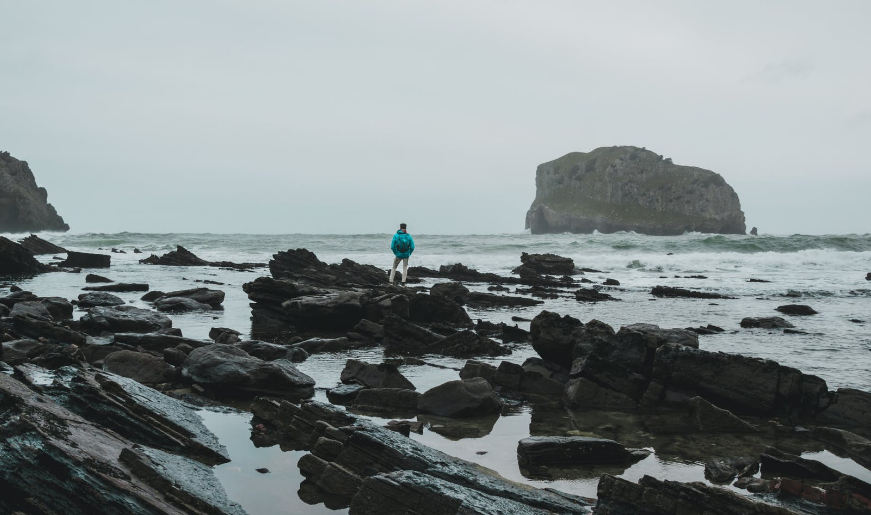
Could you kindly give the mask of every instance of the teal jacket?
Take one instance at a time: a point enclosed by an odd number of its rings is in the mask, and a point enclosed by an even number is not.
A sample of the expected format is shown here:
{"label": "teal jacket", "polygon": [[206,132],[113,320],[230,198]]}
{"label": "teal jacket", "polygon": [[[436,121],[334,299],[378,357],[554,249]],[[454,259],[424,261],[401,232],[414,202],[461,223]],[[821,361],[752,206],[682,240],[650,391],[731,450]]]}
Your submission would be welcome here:
{"label": "teal jacket", "polygon": [[404,230],[400,229],[394,235],[391,244],[391,249],[396,257],[402,259],[409,258],[415,248],[414,240],[411,235]]}

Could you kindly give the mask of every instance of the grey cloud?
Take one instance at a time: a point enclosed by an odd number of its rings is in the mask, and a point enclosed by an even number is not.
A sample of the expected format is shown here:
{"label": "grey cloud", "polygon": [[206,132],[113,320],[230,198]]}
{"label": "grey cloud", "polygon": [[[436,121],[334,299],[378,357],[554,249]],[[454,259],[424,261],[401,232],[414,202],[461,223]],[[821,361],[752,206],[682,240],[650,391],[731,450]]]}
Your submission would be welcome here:
{"label": "grey cloud", "polygon": [[805,79],[811,75],[815,69],[814,63],[809,59],[801,59],[789,58],[778,62],[771,62],[767,64],[759,71],[751,75],[751,79],[770,82],[779,82],[791,80]]}

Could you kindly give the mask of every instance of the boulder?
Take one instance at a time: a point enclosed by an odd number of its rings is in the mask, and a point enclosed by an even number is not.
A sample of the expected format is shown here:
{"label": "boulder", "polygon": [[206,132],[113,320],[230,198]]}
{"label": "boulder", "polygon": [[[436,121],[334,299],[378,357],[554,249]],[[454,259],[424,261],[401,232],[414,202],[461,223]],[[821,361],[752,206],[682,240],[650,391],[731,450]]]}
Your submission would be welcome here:
{"label": "boulder", "polygon": [[41,298],[28,291],[24,291],[19,288],[16,290],[14,286],[10,294],[4,297],[0,297],[0,303],[11,309],[17,303],[31,301],[39,301]]}
{"label": "boulder", "polygon": [[124,305],[125,301],[118,297],[110,293],[102,292],[90,292],[88,293],[80,294],[78,297],[78,305],[82,308],[87,308],[101,306],[117,306]]}
{"label": "boulder", "polygon": [[31,235],[19,241],[20,245],[33,255],[41,255],[66,253],[67,250],[50,242],[40,238],[34,234]]}
{"label": "boulder", "polygon": [[747,317],[741,320],[740,325],[743,328],[762,328],[766,329],[785,328],[793,328],[795,326],[781,317]]}
{"label": "boulder", "polygon": [[68,251],[66,260],[58,263],[58,266],[68,268],[109,268],[111,263],[111,256],[109,255]]}
{"label": "boulder", "polygon": [[165,362],[163,358],[140,352],[124,350],[107,355],[103,360],[103,369],[110,372],[129,378],[144,384],[151,384],[173,382],[178,376],[177,372],[175,367]]}
{"label": "boulder", "polygon": [[443,338],[441,336],[426,329],[394,315],[390,315],[384,319],[384,336],[383,345],[386,353],[391,354],[404,354],[409,355],[422,354],[428,346]]}
{"label": "boulder", "polygon": [[816,439],[845,453],[855,461],[866,468],[871,469],[871,443],[868,439],[847,431],[839,429],[824,427],[816,427],[811,430],[811,435]]}
{"label": "boulder", "polygon": [[208,341],[192,339],[170,334],[160,333],[118,333],[114,335],[114,342],[136,347],[140,347],[145,350],[155,352],[161,352],[167,348],[178,347],[183,345],[192,348],[197,348],[212,344]]}
{"label": "boulder", "polygon": [[361,347],[367,344],[359,342],[352,342],[348,337],[342,337],[338,338],[313,338],[292,344],[292,348],[300,349],[310,354],[315,354],[325,352],[340,352],[347,351],[351,349]]}
{"label": "boulder", "polygon": [[214,309],[210,305],[202,303],[187,297],[166,297],[164,296],[154,302],[154,306],[158,311],[167,312],[208,311]]}
{"label": "boulder", "polygon": [[39,262],[22,246],[4,237],[0,236],[0,270],[2,270],[4,275],[30,275],[50,271],[50,267]]}
{"label": "boulder", "polygon": [[331,403],[346,406],[354,404],[359,393],[359,392],[365,388],[359,384],[344,384],[331,389],[326,392],[327,397]]}
{"label": "boulder", "polygon": [[574,292],[575,299],[582,302],[591,302],[610,301],[619,300],[608,294],[600,292],[594,288],[580,288]]}
{"label": "boulder", "polygon": [[601,322],[594,320],[586,324],[568,315],[561,317],[557,314],[547,311],[543,311],[534,318],[530,326],[533,349],[544,359],[567,369],[571,368],[574,360],[576,347],[590,348],[600,341],[611,343],[616,342],[616,334],[610,326]]}
{"label": "boulder", "polygon": [[647,149],[630,146],[598,148],[589,152],[572,152],[553,161],[539,165],[536,171],[536,196],[526,216],[526,227],[534,234],[571,232],[579,233],[631,231],[651,235],[679,235],[689,232],[729,234],[746,234],[744,215],[737,195],[719,174],[695,167],[677,165]]}
{"label": "boulder", "polygon": [[140,300],[147,302],[153,302],[156,300],[165,296],[165,292],[155,290],[154,291],[150,291],[141,297]]}
{"label": "boulder", "polygon": [[182,366],[186,359],[187,355],[184,351],[177,348],[165,348],[162,352],[164,361],[169,364],[175,366]]}
{"label": "boulder", "polygon": [[[217,327],[212,327],[209,332],[209,338],[218,343],[236,343],[240,341],[241,332],[229,328]],[[226,339],[229,337],[224,335],[232,335],[236,337],[236,341],[216,341],[220,338]]]}
{"label": "boulder", "polygon": [[48,193],[46,189],[37,185],[34,175],[26,161],[19,160],[11,156],[9,152],[3,151],[0,155],[0,233],[12,233],[48,231],[68,231],[69,227],[51,204],[47,202]]}
{"label": "boulder", "polygon": [[866,276],[866,281],[871,281],[871,272],[869,272]]}
{"label": "boulder", "polygon": [[778,476],[787,476],[795,478],[808,479],[823,481],[836,481],[844,474],[829,467],[818,461],[804,458],[784,452],[774,447],[767,447],[760,458],[762,473],[769,477]]}
{"label": "boulder", "polygon": [[114,281],[106,277],[94,274],[87,274],[85,278],[86,283],[110,283],[114,282]]}
{"label": "boulder", "polygon": [[30,301],[20,302],[15,304],[10,313],[9,316],[13,317],[18,316],[26,316],[49,321],[53,320],[53,318],[45,305],[40,302]]}
{"label": "boulder", "polygon": [[314,380],[296,369],[290,361],[282,359],[269,362],[248,355],[243,349],[230,345],[214,344],[193,350],[188,356],[183,366],[183,374],[194,382],[208,387],[218,393],[230,396],[237,396],[241,394],[254,395],[267,395],[300,400],[314,395]]}
{"label": "boulder", "polygon": [[362,265],[346,258],[339,264],[327,264],[319,260],[315,254],[305,249],[300,248],[277,253],[269,263],[270,271],[274,279],[288,279],[304,284],[320,286],[369,286],[387,284],[388,278],[384,271],[377,267],[370,265]]}
{"label": "boulder", "polygon": [[172,328],[172,320],[157,312],[132,306],[112,306],[110,307],[98,307],[90,308],[86,314],[81,317],[80,324],[83,330],[93,332],[98,334],[104,331],[116,333],[124,333],[128,332],[139,333],[145,333]]}
{"label": "boulder", "polygon": [[58,297],[44,297],[46,298],[41,298],[39,302],[44,305],[51,315],[52,318],[56,321],[69,320],[73,318],[73,313],[74,307],[68,300]]}
{"label": "boulder", "polygon": [[427,346],[421,350],[420,354],[437,354],[461,358],[477,356],[498,356],[510,354],[510,350],[502,345],[484,336],[478,334],[473,331],[467,330],[458,332],[443,338]]}
{"label": "boulder", "polygon": [[629,451],[622,445],[612,440],[581,436],[534,436],[519,440],[517,448],[517,454],[518,462],[521,468],[531,469],[536,467],[552,465],[561,466],[575,466],[585,464],[628,463],[646,457],[649,453],[645,451]]}
{"label": "boulder", "polygon": [[430,291],[430,295],[441,295],[461,305],[465,304],[466,298],[471,291],[459,282],[443,282],[433,285]]}
{"label": "boulder", "polygon": [[179,245],[175,251],[168,252],[162,256],[153,255],[140,261],[140,263],[168,266],[208,266],[209,262],[201,259],[185,248]]}
{"label": "boulder", "polygon": [[55,322],[45,319],[36,318],[28,316],[16,316],[12,317],[11,330],[22,337],[45,340],[53,343],[83,345],[86,341],[85,335],[77,331],[72,330]]}
{"label": "boulder", "polygon": [[431,389],[421,395],[417,406],[421,411],[447,417],[460,417],[479,416],[494,413],[501,413],[502,403],[486,380],[479,378],[450,381]]}
{"label": "boulder", "polygon": [[469,327],[473,324],[468,314],[461,305],[447,297],[442,295],[421,294],[417,294],[409,297],[409,314],[410,320],[420,323],[442,323],[465,327]]}
{"label": "boulder", "polygon": [[384,326],[370,321],[366,319],[362,319],[358,324],[354,326],[353,331],[364,336],[372,339],[375,341],[381,341],[384,337]]}
{"label": "boulder", "polygon": [[4,362],[11,364],[16,364],[27,361],[38,356],[51,346],[48,344],[31,339],[20,339],[18,340],[13,340],[0,343],[0,349],[3,349],[0,353]]}
{"label": "boulder", "polygon": [[790,305],[785,305],[777,307],[776,310],[780,312],[788,315],[801,316],[805,316],[817,314],[819,313],[808,305],[802,305],[792,304]]}
{"label": "boulder", "polygon": [[866,436],[871,437],[871,393],[849,388],[839,388],[836,393],[831,405],[817,417],[820,421],[855,428],[853,430],[861,433]]}
{"label": "boulder", "polygon": [[729,297],[715,292],[707,292],[674,287],[656,286],[651,290],[651,294],[656,297],[677,298],[717,299],[733,299],[733,297]]}
{"label": "boulder", "polygon": [[[542,304],[543,301],[526,297],[515,296],[495,294],[479,292],[470,292],[464,299],[466,305],[473,308],[480,309],[486,309],[522,307],[528,307]],[[520,291],[518,288],[517,293],[526,293],[526,291]]]}
{"label": "boulder", "polygon": [[341,373],[341,382],[345,384],[359,384],[367,388],[375,388],[402,389],[415,390],[415,386],[410,381],[404,377],[395,365],[386,363],[376,365],[353,359],[349,359]]}
{"label": "boulder", "polygon": [[84,291],[111,292],[147,292],[149,289],[149,285],[140,283],[116,283],[114,284],[108,284],[101,286],[92,286],[83,288]]}
{"label": "boulder", "polygon": [[225,294],[223,291],[206,288],[196,288],[192,289],[182,290],[169,292],[164,294],[164,298],[187,298],[203,304],[209,305],[215,308],[220,307],[224,300]]}
{"label": "boulder", "polygon": [[545,254],[529,254],[524,251],[521,255],[521,266],[514,269],[513,273],[521,274],[525,270],[531,271],[537,274],[554,275],[570,275],[576,273],[574,262],[571,258],[568,258],[549,253]]}

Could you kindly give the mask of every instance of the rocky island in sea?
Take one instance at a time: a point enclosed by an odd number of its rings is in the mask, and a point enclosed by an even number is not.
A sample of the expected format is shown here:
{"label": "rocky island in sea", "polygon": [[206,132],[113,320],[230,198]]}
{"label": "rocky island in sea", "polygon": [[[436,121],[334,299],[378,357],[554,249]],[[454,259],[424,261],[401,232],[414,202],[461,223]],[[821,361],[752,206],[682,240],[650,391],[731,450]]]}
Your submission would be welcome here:
{"label": "rocky island in sea", "polygon": [[[200,257],[195,247],[166,245],[165,235],[108,235],[112,251],[96,246],[93,235],[55,237],[55,252],[35,258],[28,249],[50,248],[40,237],[27,237],[27,246],[0,238],[0,263],[18,263],[20,273],[0,276],[0,513],[31,515],[107,513],[217,515],[338,511],[353,515],[484,514],[734,515],[741,514],[870,513],[871,394],[850,365],[868,360],[854,355],[824,378],[813,361],[798,369],[789,348],[818,352],[819,328],[847,339],[869,321],[852,314],[854,299],[867,300],[865,273],[845,273],[843,296],[781,290],[791,276],[818,271],[797,269],[763,279],[714,265],[700,273],[665,276],[659,266],[614,266],[615,244],[594,258],[587,247],[585,261],[550,253],[513,253],[513,267],[480,269],[431,255],[411,269],[408,288],[389,284],[385,268],[335,255],[329,262],[303,247],[267,255],[224,252]],[[305,237],[248,237],[240,247],[282,248]],[[753,353],[777,348],[778,360],[717,351],[750,341]],[[515,250],[520,240],[532,251],[529,235],[498,240],[493,247]],[[242,419],[242,439],[227,439],[222,425]],[[244,490],[281,501],[251,503]],[[869,238],[856,237],[847,246],[871,249]],[[664,263],[691,255],[669,256],[657,249]],[[134,251],[139,248],[156,252],[143,260]],[[372,238],[372,249],[384,246],[381,236]],[[695,237],[670,238],[671,245]],[[613,234],[595,237],[617,243]],[[600,321],[619,316],[620,324]]]}
{"label": "rocky island in sea", "polygon": [[526,226],[533,234],[571,232],[578,233],[631,231],[651,235],[675,235],[691,232],[730,234],[746,234],[745,220],[738,196],[720,175],[705,169],[674,164],[671,160],[644,148],[629,146],[600,147],[590,152],[572,152],[558,159],[539,165],[536,171],[536,196],[526,216]]}
{"label": "rocky island in sea", "polygon": [[47,231],[68,231],[69,227],[51,204],[47,202],[48,193],[46,189],[37,185],[35,178],[26,161],[21,161],[13,157],[6,151],[0,151],[0,233],[13,233]]}

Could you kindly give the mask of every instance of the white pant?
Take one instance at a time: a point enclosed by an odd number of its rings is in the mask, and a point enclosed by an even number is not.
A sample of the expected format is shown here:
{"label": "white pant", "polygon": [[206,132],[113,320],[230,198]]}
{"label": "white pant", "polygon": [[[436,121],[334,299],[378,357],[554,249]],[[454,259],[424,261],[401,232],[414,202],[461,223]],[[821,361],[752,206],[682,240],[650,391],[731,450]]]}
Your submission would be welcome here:
{"label": "white pant", "polygon": [[395,273],[401,260],[403,264],[402,283],[405,284],[407,278],[408,262],[408,258],[401,258],[395,257],[389,278],[389,282],[392,284],[394,280]]}

